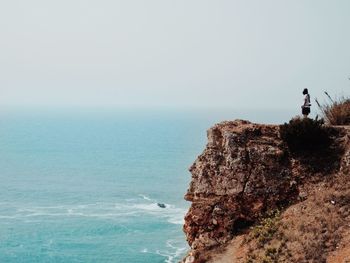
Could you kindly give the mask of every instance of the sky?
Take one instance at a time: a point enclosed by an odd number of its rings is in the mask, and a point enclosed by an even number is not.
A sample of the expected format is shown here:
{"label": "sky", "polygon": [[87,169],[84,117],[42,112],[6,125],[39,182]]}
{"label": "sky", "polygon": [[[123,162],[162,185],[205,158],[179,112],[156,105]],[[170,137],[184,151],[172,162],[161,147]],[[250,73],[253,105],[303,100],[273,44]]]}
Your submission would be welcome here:
{"label": "sky", "polygon": [[35,107],[129,108],[182,109],[271,109],[276,110],[300,108],[303,98],[301,93],[304,88],[308,88],[312,98],[318,97],[322,102],[324,90],[333,95],[350,94],[350,1],[346,0],[193,0],[42,0],[12,0],[0,2],[0,107],[18,108]]}

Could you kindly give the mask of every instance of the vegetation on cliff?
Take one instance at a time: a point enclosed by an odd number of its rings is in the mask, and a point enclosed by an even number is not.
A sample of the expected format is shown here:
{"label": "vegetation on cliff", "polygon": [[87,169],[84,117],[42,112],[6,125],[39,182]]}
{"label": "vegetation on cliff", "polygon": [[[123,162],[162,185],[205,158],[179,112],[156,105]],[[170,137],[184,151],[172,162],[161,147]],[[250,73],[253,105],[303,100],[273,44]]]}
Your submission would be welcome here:
{"label": "vegetation on cliff", "polygon": [[350,258],[350,250],[347,245],[350,241],[350,181],[348,177],[350,173],[350,129],[343,127],[326,127],[320,120],[298,119],[282,126],[253,124],[245,121],[224,122],[216,125],[208,131],[208,144],[205,150],[197,159],[190,169],[192,176],[191,184],[185,198],[193,203],[185,219],[184,229],[192,250],[183,262],[190,263],[210,262],[215,263],[272,263],[279,262],[338,263]]}
{"label": "vegetation on cliff", "polygon": [[343,263],[350,259],[350,251],[348,245],[350,238],[350,231],[348,223],[350,219],[350,184],[346,174],[341,174],[336,177],[328,178],[328,182],[323,181],[316,184],[308,184],[309,189],[305,200],[296,203],[284,210],[278,217],[273,215],[264,219],[255,226],[252,229],[247,236],[252,238],[245,243],[240,244],[246,247],[248,252],[244,261],[231,261],[233,262],[256,263],[303,262],[326,263]]}
{"label": "vegetation on cliff", "polygon": [[280,125],[280,135],[282,140],[288,145],[289,149],[293,152],[298,152],[321,151],[327,149],[331,143],[331,130],[329,127],[325,127],[323,119],[317,120],[319,119],[301,118],[297,117],[292,119],[287,123]]}
{"label": "vegetation on cliff", "polygon": [[322,117],[325,119],[327,124],[334,125],[350,125],[350,97],[348,97],[342,96],[336,99],[333,99],[326,91],[325,94],[327,96],[328,100],[327,102],[322,104],[316,99],[316,102],[322,114]]}

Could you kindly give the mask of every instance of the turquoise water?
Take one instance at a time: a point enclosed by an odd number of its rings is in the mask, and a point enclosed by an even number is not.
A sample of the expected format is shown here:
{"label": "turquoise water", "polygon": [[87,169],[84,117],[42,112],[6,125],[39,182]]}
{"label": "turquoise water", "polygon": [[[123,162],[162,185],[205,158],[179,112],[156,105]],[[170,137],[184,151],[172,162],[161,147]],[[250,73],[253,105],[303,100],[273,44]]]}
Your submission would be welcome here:
{"label": "turquoise water", "polygon": [[[0,262],[177,262],[188,250],[182,230],[183,218],[189,204],[182,200],[190,179],[190,175],[187,169],[206,144],[206,129],[225,115],[214,116],[198,113],[154,113],[150,112],[108,113],[50,113],[2,113],[0,120]],[[157,207],[157,202],[166,204],[166,208]]]}

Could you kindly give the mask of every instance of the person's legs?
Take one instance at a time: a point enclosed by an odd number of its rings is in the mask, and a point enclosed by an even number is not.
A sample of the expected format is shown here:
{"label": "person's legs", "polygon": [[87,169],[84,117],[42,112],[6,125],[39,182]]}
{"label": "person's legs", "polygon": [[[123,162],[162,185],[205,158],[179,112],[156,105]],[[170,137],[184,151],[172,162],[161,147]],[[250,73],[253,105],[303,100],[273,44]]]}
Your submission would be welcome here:
{"label": "person's legs", "polygon": [[310,108],[308,107],[302,107],[302,116],[303,114],[304,118],[307,118],[310,112]]}

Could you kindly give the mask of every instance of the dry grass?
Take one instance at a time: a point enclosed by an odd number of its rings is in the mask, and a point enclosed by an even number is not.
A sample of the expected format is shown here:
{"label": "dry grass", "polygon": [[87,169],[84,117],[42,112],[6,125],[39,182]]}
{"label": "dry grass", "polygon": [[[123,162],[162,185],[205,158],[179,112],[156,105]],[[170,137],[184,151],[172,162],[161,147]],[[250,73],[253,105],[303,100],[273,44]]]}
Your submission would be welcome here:
{"label": "dry grass", "polygon": [[349,236],[350,232],[350,185],[348,175],[343,175],[332,182],[322,183],[315,187],[315,191],[309,194],[308,199],[300,203],[291,206],[277,217],[273,217],[264,221],[259,225],[254,227],[250,234],[254,237],[248,241],[244,246],[249,246],[249,252],[245,263],[268,263],[287,262],[310,263],[326,263],[330,254],[340,248],[348,246],[348,242],[344,242],[344,237]]}
{"label": "dry grass", "polygon": [[[206,260],[208,255],[203,255],[204,261],[197,262],[228,263],[350,263],[350,172],[349,168],[350,164],[350,139],[349,135],[350,127],[345,129],[334,129],[341,130],[334,142],[342,150],[334,161],[335,165],[325,159],[317,157],[315,161],[310,161],[311,156],[306,160],[310,163],[304,163],[298,159],[294,159],[292,169],[302,183],[299,186],[300,198],[298,203],[289,204],[281,210],[274,213],[268,213],[254,226],[245,230],[226,246],[209,251],[209,255],[213,255],[212,260]],[[314,165],[321,166],[322,169],[313,169]]]}
{"label": "dry grass", "polygon": [[341,96],[340,98],[334,99],[326,92],[325,93],[328,99],[328,102],[323,104],[319,103],[317,99],[316,98],[316,102],[320,110],[321,110],[322,116],[326,121],[327,124],[334,125],[350,125],[350,97]]}
{"label": "dry grass", "polygon": [[342,263],[350,263],[350,174],[347,173],[343,174],[334,174],[317,183],[313,183],[303,186],[302,190],[307,192],[307,196],[305,200],[290,206],[283,211],[279,211],[265,215],[256,225],[247,230],[247,232],[235,238],[232,243],[215,251],[209,251],[209,254],[215,256],[210,260],[205,260],[202,262],[223,263]]}

